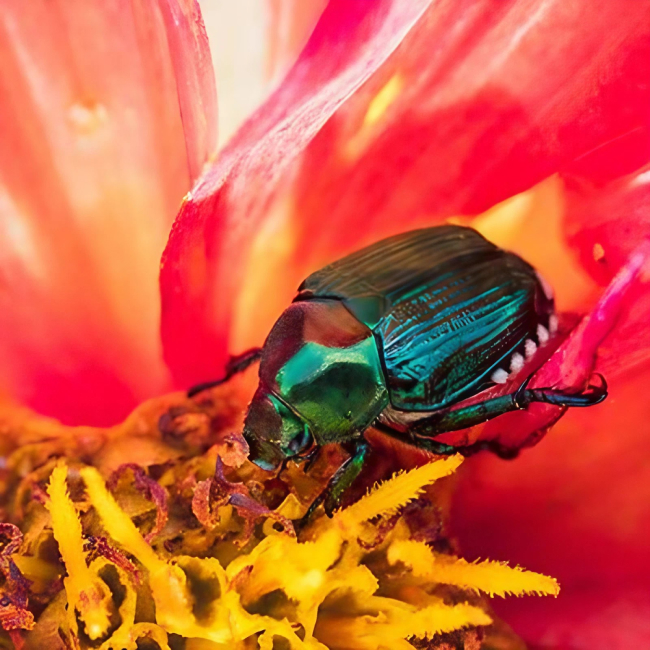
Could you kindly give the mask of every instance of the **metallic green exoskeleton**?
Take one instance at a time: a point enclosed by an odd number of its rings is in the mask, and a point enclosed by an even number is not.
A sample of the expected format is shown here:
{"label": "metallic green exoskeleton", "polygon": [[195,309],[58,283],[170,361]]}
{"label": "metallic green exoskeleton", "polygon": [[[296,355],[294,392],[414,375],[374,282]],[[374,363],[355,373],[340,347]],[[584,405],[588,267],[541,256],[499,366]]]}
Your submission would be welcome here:
{"label": "metallic green exoskeleton", "polygon": [[[250,459],[264,469],[276,469],[288,459],[307,458],[329,441],[348,445],[351,459],[338,470],[326,494],[326,509],[332,510],[342,492],[360,472],[367,449],[362,432],[372,425],[414,444],[445,452],[451,449],[435,446],[434,437],[443,432],[462,429],[538,401],[564,406],[590,406],[606,397],[605,382],[578,395],[548,389],[527,389],[525,380],[516,392],[457,407],[461,402],[507,380],[509,368],[520,370],[557,325],[551,292],[532,267],[519,257],[495,246],[471,228],[442,226],[409,232],[385,239],[315,272],[303,282],[294,301],[278,319],[260,352],[259,386],[247,412],[244,435],[250,447]],[[244,359],[242,367],[257,357],[255,351]],[[238,369],[236,362],[230,369],[230,374]]]}

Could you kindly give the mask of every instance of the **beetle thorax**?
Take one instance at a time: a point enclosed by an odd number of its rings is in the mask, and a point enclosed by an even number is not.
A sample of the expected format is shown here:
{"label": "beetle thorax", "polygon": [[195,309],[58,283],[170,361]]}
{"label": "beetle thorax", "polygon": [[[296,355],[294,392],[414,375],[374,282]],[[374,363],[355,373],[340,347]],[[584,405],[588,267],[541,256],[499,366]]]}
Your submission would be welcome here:
{"label": "beetle thorax", "polygon": [[388,403],[388,393],[375,339],[370,329],[361,323],[337,300],[307,300],[293,303],[277,321],[265,343],[260,366],[260,384],[249,410],[246,423],[246,435],[253,446],[264,440],[281,448],[284,458],[293,455],[298,443],[290,444],[303,424],[307,428],[315,443],[321,445],[330,442],[344,442],[358,435],[371,424]]}

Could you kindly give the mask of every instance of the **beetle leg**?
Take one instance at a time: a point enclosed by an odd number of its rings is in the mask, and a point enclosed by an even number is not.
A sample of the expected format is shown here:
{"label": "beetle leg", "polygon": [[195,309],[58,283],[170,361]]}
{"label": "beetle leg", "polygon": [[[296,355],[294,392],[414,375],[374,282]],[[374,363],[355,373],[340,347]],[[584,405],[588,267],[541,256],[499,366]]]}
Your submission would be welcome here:
{"label": "beetle leg", "polygon": [[[438,442],[422,435],[413,435],[415,432],[413,427],[407,432],[402,431],[394,428],[383,422],[377,421],[372,424],[373,428],[403,443],[415,446],[431,453],[438,455],[450,455],[459,451],[457,447]],[[410,438],[406,440],[405,435],[409,436],[410,433]]]}
{"label": "beetle leg", "polygon": [[520,388],[515,395],[515,399],[521,408],[526,408],[527,405],[533,402],[541,402],[560,406],[575,407],[586,407],[598,404],[606,398],[608,393],[608,388],[605,378],[599,373],[595,373],[594,377],[598,378],[598,384],[589,384],[584,392],[577,394],[566,393],[562,391],[547,388],[541,389],[525,389]]}
{"label": "beetle leg", "polygon": [[340,504],[341,496],[359,475],[363,467],[369,447],[368,443],[364,440],[355,445],[353,453],[350,457],[341,464],[329,481],[326,487],[311,504],[307,512],[301,520],[301,525],[306,524],[315,510],[323,503],[327,516],[331,517],[334,511]]}
{"label": "beetle leg", "polygon": [[418,436],[431,437],[445,432],[454,431],[471,427],[485,422],[507,412],[519,410],[525,407],[523,399],[524,393],[519,392],[494,398],[454,410],[442,410],[418,421],[411,427],[411,431]]}
{"label": "beetle leg", "polygon": [[226,366],[224,376],[218,379],[198,384],[190,388],[187,392],[187,396],[191,398],[199,393],[224,383],[237,374],[244,371],[251,365],[260,359],[263,348],[252,348],[239,355],[231,356]]}
{"label": "beetle leg", "polygon": [[442,410],[417,422],[411,427],[411,431],[419,436],[431,437],[442,433],[471,427],[487,421],[507,412],[526,409],[531,403],[540,402],[563,407],[585,407],[594,405],[604,400],[607,395],[607,384],[601,374],[595,374],[599,381],[596,385],[590,384],[584,392],[576,394],[568,393],[550,388],[534,389],[527,389],[528,379],[524,382],[516,392],[491,399],[454,410]]}
{"label": "beetle leg", "polygon": [[304,462],[303,471],[305,474],[308,473],[318,458],[320,451],[320,446],[315,445],[311,451],[307,455],[302,458],[297,458],[298,461],[302,460]]}

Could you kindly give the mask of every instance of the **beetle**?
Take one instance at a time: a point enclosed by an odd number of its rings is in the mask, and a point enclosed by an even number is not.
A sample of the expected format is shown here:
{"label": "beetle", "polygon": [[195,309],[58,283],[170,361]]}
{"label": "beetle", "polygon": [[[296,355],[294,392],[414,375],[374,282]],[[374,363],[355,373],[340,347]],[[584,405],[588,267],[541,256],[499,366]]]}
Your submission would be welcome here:
{"label": "beetle", "polygon": [[[577,394],[547,388],[528,389],[529,375],[515,392],[462,405],[463,401],[507,380],[509,367],[518,371],[557,328],[552,291],[531,265],[518,256],[497,247],[471,228],[447,225],[406,232],[375,243],[314,272],[300,285],[297,296],[275,323],[263,346],[231,360],[224,380],[259,359],[259,385],[248,408],[243,432],[250,449],[249,459],[265,470],[277,470],[288,460],[313,459],[320,447],[328,443],[342,443],[350,453],[310,512],[322,502],[330,515],[363,466],[369,448],[363,433],[371,426],[406,442],[439,453],[455,453],[455,448],[434,442],[440,433],[467,428],[538,401],[565,407],[587,407],[601,402],[608,395],[605,379]],[[193,388],[192,395],[224,379]]]}

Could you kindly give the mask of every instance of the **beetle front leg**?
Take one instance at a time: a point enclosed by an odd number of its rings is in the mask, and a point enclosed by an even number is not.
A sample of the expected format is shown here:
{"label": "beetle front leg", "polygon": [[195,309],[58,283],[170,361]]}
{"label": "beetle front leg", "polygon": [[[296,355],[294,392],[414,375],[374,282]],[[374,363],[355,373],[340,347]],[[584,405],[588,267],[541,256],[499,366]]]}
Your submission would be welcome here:
{"label": "beetle front leg", "polygon": [[226,371],[223,377],[211,381],[198,384],[190,388],[187,392],[187,397],[191,398],[199,393],[222,384],[229,380],[233,376],[242,372],[261,358],[262,348],[252,348],[239,355],[231,356],[226,366]]}
{"label": "beetle front leg", "polygon": [[307,512],[302,519],[302,523],[306,524],[315,510],[323,503],[327,516],[331,517],[334,511],[340,505],[340,501],[343,494],[359,475],[363,467],[369,448],[368,444],[364,439],[355,445],[352,455],[346,460],[341,465],[330,479],[326,487],[311,504]]}

